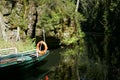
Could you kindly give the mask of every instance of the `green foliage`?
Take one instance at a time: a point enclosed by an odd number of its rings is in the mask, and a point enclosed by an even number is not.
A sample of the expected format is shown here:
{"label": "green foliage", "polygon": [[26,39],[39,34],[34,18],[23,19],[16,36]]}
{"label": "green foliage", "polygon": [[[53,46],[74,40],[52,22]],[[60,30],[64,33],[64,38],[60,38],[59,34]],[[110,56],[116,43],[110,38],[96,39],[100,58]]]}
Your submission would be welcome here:
{"label": "green foliage", "polygon": [[[23,0],[22,2],[21,0],[21,3],[17,3],[19,4],[17,5],[16,6],[12,11],[11,15],[9,16],[9,20],[12,27],[14,28],[19,27],[24,30],[25,29],[27,29],[28,23],[28,17],[27,19],[28,11],[28,7],[27,0]],[[22,3],[23,2],[23,4],[20,4]]]}
{"label": "green foliage", "polygon": [[64,59],[66,59],[66,57],[75,56],[78,52],[79,48],[77,44],[75,47],[71,48],[65,48],[64,50],[64,54],[61,54]]}
{"label": "green foliage", "polygon": [[[59,35],[60,40],[61,38],[61,43],[64,44],[69,45],[73,43],[76,43],[80,38],[77,37],[84,37],[84,33],[82,32],[80,26],[81,28],[80,23],[86,20],[84,16],[80,13],[79,12],[75,12],[76,5],[73,1],[69,0],[66,1],[62,0],[64,1],[56,0],[38,0],[41,1],[37,3],[40,3],[40,6],[39,6],[41,10],[40,13],[40,18],[38,18],[38,21],[37,26],[41,28],[42,28],[43,26],[46,31],[51,31],[53,36],[55,36],[57,32]],[[67,27],[74,27],[74,29],[70,30],[69,29],[67,30],[69,31],[65,30],[62,29]],[[66,33],[64,34],[69,33],[70,33],[68,37],[66,37],[62,34]],[[68,32],[71,31],[73,30],[74,31],[75,28],[76,30],[76,31],[72,33]],[[56,26],[57,26],[59,30],[57,30]],[[69,21],[70,19],[70,23]]]}
{"label": "green foliage", "polygon": [[[75,12],[76,5],[75,1],[67,0],[33,0],[32,3],[35,3],[35,6],[33,7],[36,7],[38,16],[35,14],[37,16],[37,20],[35,24],[36,24],[37,28],[43,28],[43,26],[46,32],[50,32],[50,34],[53,34],[51,35],[61,39],[64,38],[62,42],[67,44],[68,45],[72,43],[75,43],[76,41],[80,39],[80,38],[78,38],[80,34],[80,37],[84,36],[83,35],[83,34],[80,27],[81,27],[80,23],[85,20],[84,16],[78,12]],[[29,22],[31,22],[32,21],[28,21],[28,14],[30,6],[28,6],[33,4],[28,4],[32,2],[30,1],[32,0],[19,0],[18,2],[17,0],[15,4],[14,2],[14,7],[12,9],[12,13],[8,16],[9,20],[8,20],[11,27],[11,28],[15,28],[19,27],[21,28],[19,29],[23,31],[20,31],[20,35],[24,35],[21,33],[31,29],[28,30],[28,26]],[[68,40],[61,35],[65,30],[63,29],[67,27],[74,27],[74,32],[69,35],[70,36]],[[28,33],[30,32],[26,32],[27,35],[27,33],[30,34]],[[12,1],[11,2],[12,4]]]}
{"label": "green foliage", "polygon": [[[65,19],[63,18],[69,18],[73,20],[74,16],[76,16],[75,13],[75,6],[77,5],[72,2],[68,0],[68,1],[53,0],[48,0],[50,1],[44,0],[43,0],[41,4],[41,9],[44,9],[41,11],[41,15],[39,16],[41,16],[39,20],[40,22],[37,24],[40,25],[42,28],[43,26],[47,27],[49,26],[47,25],[52,25],[48,27],[52,27],[53,27],[58,24],[64,24],[61,22],[59,22]],[[83,18],[84,17],[80,15],[76,17],[78,17],[78,19],[82,20]]]}
{"label": "green foliage", "polygon": [[73,44],[74,42],[74,44],[80,39],[76,38],[78,37],[74,35],[74,36],[69,38],[67,37],[62,39],[61,43],[63,43],[67,45]]}
{"label": "green foliage", "polygon": [[16,42],[12,41],[9,41],[7,42],[1,39],[0,40],[0,44],[3,44],[1,45],[0,45],[0,49],[8,48],[15,47],[17,48],[18,52],[20,52],[30,50],[35,49],[35,42],[30,42],[33,40],[29,39],[25,40],[24,42],[20,41]]}

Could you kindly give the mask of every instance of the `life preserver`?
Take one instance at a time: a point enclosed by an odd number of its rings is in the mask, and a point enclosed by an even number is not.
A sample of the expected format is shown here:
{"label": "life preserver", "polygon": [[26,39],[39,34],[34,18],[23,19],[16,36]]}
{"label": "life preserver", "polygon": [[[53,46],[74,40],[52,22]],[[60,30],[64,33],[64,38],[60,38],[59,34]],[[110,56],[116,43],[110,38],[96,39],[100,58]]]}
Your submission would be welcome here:
{"label": "life preserver", "polygon": [[[37,43],[37,52],[42,55],[43,54],[45,54],[48,48],[46,43],[43,41],[41,41]],[[43,43],[44,49],[45,50],[40,50],[40,47]]]}

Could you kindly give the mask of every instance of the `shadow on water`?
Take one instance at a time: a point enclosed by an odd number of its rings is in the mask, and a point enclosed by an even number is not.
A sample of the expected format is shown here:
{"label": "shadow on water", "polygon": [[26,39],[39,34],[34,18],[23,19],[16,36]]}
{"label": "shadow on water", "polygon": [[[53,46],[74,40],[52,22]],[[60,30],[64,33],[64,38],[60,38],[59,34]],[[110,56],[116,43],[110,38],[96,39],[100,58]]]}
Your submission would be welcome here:
{"label": "shadow on water", "polygon": [[[36,65],[35,67],[35,65],[31,67],[26,69],[16,68],[8,70],[1,71],[0,74],[0,79],[3,80],[37,80],[37,78],[40,78],[44,76],[48,71],[47,69],[45,70],[37,69],[37,67],[36,67],[38,64],[36,64]],[[47,62],[40,62],[39,64],[42,64],[41,66],[45,64]]]}
{"label": "shadow on water", "polygon": [[59,58],[60,60],[59,56],[60,58],[59,54],[55,53],[57,51],[53,50],[49,52],[51,53],[42,61],[38,63],[33,66],[26,69],[18,68],[20,69],[16,68],[18,69],[14,69],[3,71],[0,72],[0,80],[44,80],[44,76],[49,73],[51,67],[56,66],[59,62]]}
{"label": "shadow on water", "polygon": [[[75,62],[74,58],[75,60],[75,56],[73,56],[76,52],[77,50],[70,48],[71,49],[67,48],[66,49],[64,48],[60,48],[58,49],[50,50],[50,54],[42,61],[29,68],[25,69],[17,69],[9,70],[2,72],[0,72],[0,79],[5,80],[44,80],[46,74],[47,75],[49,76],[49,79],[54,80],[66,80],[70,79],[71,74],[72,75],[71,80],[75,78],[74,76],[75,70],[72,68],[76,67],[73,65],[77,64],[73,62]],[[62,79],[63,78],[65,79]]]}
{"label": "shadow on water", "polygon": [[[106,34],[87,34],[85,38],[85,39],[87,50],[86,49],[88,57],[88,62],[86,66],[87,70],[85,74],[85,77],[86,75],[87,79],[92,80],[120,80],[120,71],[119,73],[120,69],[119,63],[120,57],[119,59],[120,53],[119,55],[120,49],[119,50],[120,45],[119,44],[120,36],[114,33],[110,33]],[[87,61],[86,59],[85,61]],[[90,73],[91,71],[91,75]]]}
{"label": "shadow on water", "polygon": [[[81,80],[87,80],[88,78],[92,78],[89,80],[96,80],[97,78],[93,78],[98,74],[98,79],[100,75],[101,77],[102,72],[99,74],[99,71],[101,71],[103,67],[98,63],[96,64],[91,60],[88,59],[87,54],[83,53],[80,53],[79,50],[79,45],[78,47],[66,48],[51,50],[49,56],[42,61],[36,64],[28,69],[23,69],[21,70],[17,69],[9,70],[4,72],[0,72],[0,79],[3,80],[44,80],[46,74],[47,76],[48,74],[49,79],[52,80],[78,80],[80,76]],[[75,54],[79,53],[79,55],[77,55]],[[100,79],[97,80],[103,79],[101,78]],[[99,67],[100,66],[102,67]]]}
{"label": "shadow on water", "polygon": [[[107,36],[104,36],[86,35],[85,42],[85,49],[82,53],[80,50],[80,46],[79,45],[75,45],[74,47],[65,48],[61,48],[52,50],[50,50],[50,54],[44,60],[28,69],[24,70],[19,70],[15,69],[10,71],[0,72],[0,79],[3,80],[44,80],[45,75],[48,75],[49,79],[52,80],[111,80],[109,79],[116,80],[120,80],[119,75],[119,65],[116,64],[119,64],[119,60],[120,58],[117,56],[115,55],[119,55],[119,53],[118,46],[114,45],[114,41],[110,40],[106,40]],[[111,50],[115,50],[114,52]],[[113,53],[110,52],[112,51]],[[110,42],[111,41],[113,42]],[[113,46],[110,46],[111,45]]]}

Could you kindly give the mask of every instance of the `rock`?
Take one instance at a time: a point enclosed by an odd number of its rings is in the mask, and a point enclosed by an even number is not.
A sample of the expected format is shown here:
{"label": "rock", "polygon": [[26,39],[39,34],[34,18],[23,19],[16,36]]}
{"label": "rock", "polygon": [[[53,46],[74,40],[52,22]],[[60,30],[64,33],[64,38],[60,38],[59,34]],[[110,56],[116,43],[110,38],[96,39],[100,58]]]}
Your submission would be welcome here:
{"label": "rock", "polygon": [[[4,17],[5,16],[10,15],[12,10],[12,3],[9,1],[1,1],[0,3],[1,7],[1,11]],[[3,6],[2,7],[2,5],[3,5]]]}

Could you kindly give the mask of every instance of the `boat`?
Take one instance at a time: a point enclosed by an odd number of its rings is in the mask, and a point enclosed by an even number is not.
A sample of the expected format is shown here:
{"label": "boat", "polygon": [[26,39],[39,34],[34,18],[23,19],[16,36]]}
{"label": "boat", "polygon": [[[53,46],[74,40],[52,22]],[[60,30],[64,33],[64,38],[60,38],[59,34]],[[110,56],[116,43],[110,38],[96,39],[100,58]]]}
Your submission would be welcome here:
{"label": "boat", "polygon": [[[11,54],[8,54],[0,55],[0,71],[8,69],[7,70],[9,69],[16,68],[27,68],[41,61],[46,58],[49,54],[49,50],[47,50],[48,48],[47,49],[47,45],[44,41],[40,41],[39,43],[38,41],[37,48],[36,49],[22,52],[17,52],[17,50],[15,49],[16,52]],[[44,48],[42,51],[41,46],[44,46]]]}

